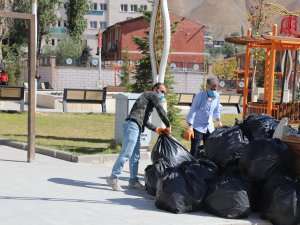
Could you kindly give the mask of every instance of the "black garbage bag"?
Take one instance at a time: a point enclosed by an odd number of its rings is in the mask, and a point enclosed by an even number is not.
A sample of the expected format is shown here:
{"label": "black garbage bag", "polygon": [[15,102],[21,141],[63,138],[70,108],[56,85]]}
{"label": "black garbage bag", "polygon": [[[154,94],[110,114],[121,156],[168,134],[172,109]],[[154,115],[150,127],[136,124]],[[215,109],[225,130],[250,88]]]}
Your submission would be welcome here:
{"label": "black garbage bag", "polygon": [[293,167],[293,163],[292,152],[285,143],[278,139],[268,139],[259,139],[252,142],[245,146],[242,152],[242,156],[239,162],[240,171],[245,179],[253,182],[266,180],[267,179],[274,175],[282,174],[286,174],[293,175],[294,171]]}
{"label": "black garbage bag", "polygon": [[278,176],[269,179],[266,183],[263,190],[262,199],[262,211],[261,215],[263,219],[267,219],[275,225],[295,225],[300,222],[300,185],[299,181],[292,180],[291,178],[284,176],[278,177]]}
{"label": "black garbage bag", "polygon": [[182,144],[177,141],[174,137],[165,135],[160,135],[152,151],[151,155],[151,159],[153,163],[160,159],[164,159],[164,160],[169,166],[170,167],[174,167],[178,166],[183,162],[188,161],[192,161],[193,159],[192,155],[184,148]]}
{"label": "black garbage bag", "polygon": [[250,206],[248,192],[249,194],[249,187],[241,180],[237,178],[229,176],[223,176],[219,177],[209,184],[208,190],[207,194],[205,198],[205,210],[212,214],[220,217],[231,218],[231,219],[236,218],[244,218],[249,216],[250,212]]}
{"label": "black garbage bag", "polygon": [[218,166],[214,163],[206,159],[200,159],[195,161],[186,163],[180,166],[180,170],[184,172],[184,173],[194,177],[195,179],[199,179],[201,181],[207,181],[212,180],[219,174],[219,170]]}
{"label": "black garbage bag", "polygon": [[219,166],[224,168],[228,165],[233,165],[237,164],[240,157],[241,157],[241,153],[244,146],[249,143],[248,139],[244,135],[242,131],[239,126],[235,126],[231,127],[222,127],[217,129],[206,139],[205,146],[205,154],[207,158],[214,162]]}
{"label": "black garbage bag", "polygon": [[244,120],[236,122],[240,127],[249,140],[250,141],[251,141],[262,138],[272,138],[272,137],[277,126],[279,122],[272,117],[268,115],[264,114],[249,114]]}
{"label": "black garbage bag", "polygon": [[180,213],[196,211],[201,209],[203,202],[203,200],[207,190],[207,186],[206,182],[200,179],[198,174],[198,178],[194,178],[196,174],[185,173],[177,169],[164,175],[163,177],[158,180],[156,198],[155,204],[158,208],[173,212],[174,213]]}
{"label": "black garbage bag", "polygon": [[263,202],[262,198],[262,194],[265,183],[265,181],[259,181],[257,182],[252,182],[251,185],[251,190],[250,201],[251,211],[254,212],[261,212],[262,208],[262,202]]}
{"label": "black garbage bag", "polygon": [[148,165],[145,170],[145,186],[148,193],[155,196],[156,194],[156,189],[158,178],[159,178],[166,173],[168,169],[168,165],[165,163],[163,159],[159,159],[152,165]]}

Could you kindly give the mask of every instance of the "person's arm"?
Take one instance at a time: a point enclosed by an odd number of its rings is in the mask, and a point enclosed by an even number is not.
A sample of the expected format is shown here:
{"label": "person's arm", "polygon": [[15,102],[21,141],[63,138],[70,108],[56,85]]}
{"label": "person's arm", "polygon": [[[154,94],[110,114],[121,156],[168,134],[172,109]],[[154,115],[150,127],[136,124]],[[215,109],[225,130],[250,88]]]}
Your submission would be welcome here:
{"label": "person's arm", "polygon": [[154,94],[151,95],[151,100],[153,104],[156,109],[159,116],[167,128],[170,128],[171,125],[169,119],[168,119],[166,111],[164,110],[159,98]]}
{"label": "person's arm", "polygon": [[217,124],[218,127],[221,127],[222,126],[221,119],[221,111],[222,105],[220,103],[220,97],[218,94],[217,99],[217,105],[215,109],[214,110],[213,114],[213,118],[215,118],[218,123]]}

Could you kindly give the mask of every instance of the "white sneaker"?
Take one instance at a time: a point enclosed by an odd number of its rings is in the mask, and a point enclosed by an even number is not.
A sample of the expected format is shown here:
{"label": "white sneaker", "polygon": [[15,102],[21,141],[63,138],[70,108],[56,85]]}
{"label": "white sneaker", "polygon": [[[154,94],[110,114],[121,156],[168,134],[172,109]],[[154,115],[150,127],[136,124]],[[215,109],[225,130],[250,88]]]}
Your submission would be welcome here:
{"label": "white sneaker", "polygon": [[144,185],[143,185],[138,181],[134,183],[130,183],[128,187],[132,189],[140,188],[144,188]]}
{"label": "white sneaker", "polygon": [[115,191],[123,191],[122,187],[118,184],[118,180],[116,179],[114,179],[110,177],[109,176],[106,180],[107,184],[112,187],[112,190]]}

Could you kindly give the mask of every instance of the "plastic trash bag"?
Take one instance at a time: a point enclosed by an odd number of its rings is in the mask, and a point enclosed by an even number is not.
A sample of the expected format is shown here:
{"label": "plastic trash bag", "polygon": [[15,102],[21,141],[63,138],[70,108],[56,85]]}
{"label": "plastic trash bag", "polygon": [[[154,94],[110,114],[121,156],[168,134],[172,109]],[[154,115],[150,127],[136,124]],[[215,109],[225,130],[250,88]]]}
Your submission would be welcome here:
{"label": "plastic trash bag", "polygon": [[194,211],[202,209],[203,200],[207,190],[207,186],[206,182],[199,178],[195,177],[196,173],[185,173],[177,169],[173,171],[166,174],[158,180],[157,189],[155,205],[159,208],[176,213],[181,213]]}
{"label": "plastic trash bag", "polygon": [[184,148],[182,144],[177,141],[174,137],[165,135],[160,135],[152,151],[151,155],[151,159],[154,164],[157,160],[162,159],[170,166],[168,167],[174,167],[178,166],[183,162],[188,161],[192,161],[193,159],[192,155]]}
{"label": "plastic trash bag", "polygon": [[293,175],[294,171],[293,167],[293,163],[292,153],[288,147],[285,143],[278,139],[265,139],[267,138],[254,141],[245,146],[242,152],[242,156],[239,161],[240,170],[242,174],[245,179],[253,182],[265,180],[269,178],[274,175],[283,174],[289,174]]}
{"label": "plastic trash bag", "polygon": [[168,168],[167,164],[165,163],[163,159],[159,159],[152,165],[148,165],[145,170],[145,186],[148,193],[155,196],[156,194],[156,189],[158,178],[159,178],[165,174]]}
{"label": "plastic trash bag", "polygon": [[236,123],[240,126],[240,127],[249,140],[250,141],[252,141],[256,139],[265,138],[272,138],[274,132],[279,122],[272,117],[268,115],[264,114],[250,114],[243,120]]}
{"label": "plastic trash bag", "polygon": [[242,131],[239,126],[235,126],[231,127],[222,127],[216,130],[206,139],[205,146],[205,154],[207,158],[214,162],[219,166],[224,168],[228,165],[233,165],[237,164],[240,157],[241,157],[241,153],[244,146],[249,143],[248,139],[244,135]]}
{"label": "plastic trash bag", "polygon": [[231,219],[236,218],[241,218],[248,217],[250,213],[250,206],[248,192],[249,194],[249,189],[245,183],[241,180],[237,178],[228,176],[223,176],[218,178],[209,184],[208,190],[207,194],[205,198],[205,209],[210,213],[217,216]]}
{"label": "plastic trash bag", "polygon": [[192,162],[190,162],[180,166],[180,170],[183,171],[184,171],[185,174],[189,174],[195,178],[196,179],[198,179],[202,181],[209,181],[213,179],[219,174],[219,170],[218,166],[214,163],[208,160],[204,159],[199,159],[199,160]]}
{"label": "plastic trash bag", "polygon": [[280,177],[274,177],[269,179],[266,183],[263,190],[262,199],[262,213],[261,215],[263,219],[267,219],[275,225],[295,225],[300,222],[300,185],[299,181],[295,181],[287,177],[282,176]]}

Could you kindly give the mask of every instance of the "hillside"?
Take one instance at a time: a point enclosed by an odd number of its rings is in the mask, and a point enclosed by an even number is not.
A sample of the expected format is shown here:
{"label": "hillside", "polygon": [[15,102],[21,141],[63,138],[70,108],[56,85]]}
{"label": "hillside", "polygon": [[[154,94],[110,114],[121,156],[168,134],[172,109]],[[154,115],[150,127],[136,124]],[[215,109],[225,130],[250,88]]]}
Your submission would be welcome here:
{"label": "hillside", "polygon": [[[241,33],[241,28],[243,27],[245,31],[249,26],[246,20],[247,14],[249,12],[250,4],[250,0],[169,0],[169,6],[170,12],[180,15],[205,25],[212,31],[216,39],[223,39],[227,35],[237,32]],[[294,11],[300,8],[300,0],[275,0],[271,2],[280,4],[286,8],[290,11]],[[281,16],[274,16],[274,22],[279,24],[281,20]]]}

